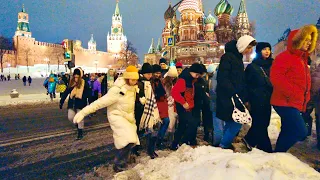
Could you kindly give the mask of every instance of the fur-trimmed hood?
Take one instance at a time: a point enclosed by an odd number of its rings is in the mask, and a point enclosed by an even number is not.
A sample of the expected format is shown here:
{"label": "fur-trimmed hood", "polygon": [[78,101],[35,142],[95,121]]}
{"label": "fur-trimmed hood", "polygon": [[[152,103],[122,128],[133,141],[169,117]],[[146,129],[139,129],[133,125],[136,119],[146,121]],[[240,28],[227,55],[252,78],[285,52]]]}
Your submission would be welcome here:
{"label": "fur-trimmed hood", "polygon": [[318,37],[318,31],[315,25],[307,25],[305,26],[304,26],[299,29],[291,31],[288,38],[288,42],[287,49],[291,52],[298,50],[302,47],[303,43],[309,34],[310,36],[311,34],[311,45],[309,46],[308,53],[310,53],[314,51],[316,46],[316,44]]}

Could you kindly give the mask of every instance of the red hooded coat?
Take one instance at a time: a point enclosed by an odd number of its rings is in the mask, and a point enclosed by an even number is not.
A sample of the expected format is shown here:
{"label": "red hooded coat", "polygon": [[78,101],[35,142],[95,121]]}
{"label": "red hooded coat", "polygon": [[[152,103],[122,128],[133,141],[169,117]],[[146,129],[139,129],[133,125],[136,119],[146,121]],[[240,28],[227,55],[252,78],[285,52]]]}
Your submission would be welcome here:
{"label": "red hooded coat", "polygon": [[[307,64],[309,55],[315,48],[317,37],[317,30],[315,26],[309,25],[310,26],[305,26],[298,30],[293,30],[289,35],[287,45],[287,50],[279,54],[275,59],[272,66],[271,70],[270,79],[273,86],[273,93],[271,99],[271,104],[277,106],[281,106],[297,108],[299,111],[304,112],[307,104],[310,99],[310,92],[311,84],[310,71]],[[305,40],[308,35],[311,35],[312,39],[312,43],[309,47],[308,52],[300,50]]]}

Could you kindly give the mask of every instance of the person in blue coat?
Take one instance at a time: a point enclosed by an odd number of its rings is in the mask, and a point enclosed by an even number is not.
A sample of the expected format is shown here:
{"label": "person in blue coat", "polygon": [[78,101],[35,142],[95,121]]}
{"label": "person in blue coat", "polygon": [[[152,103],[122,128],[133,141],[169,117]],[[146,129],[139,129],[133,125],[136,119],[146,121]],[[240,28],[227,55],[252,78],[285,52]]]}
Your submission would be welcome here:
{"label": "person in blue coat", "polygon": [[52,73],[51,73],[48,78],[44,81],[44,86],[48,85],[47,86],[48,88],[48,92],[50,95],[51,100],[52,98],[56,98],[55,89],[56,91],[56,86],[58,82],[58,80],[57,76]]}

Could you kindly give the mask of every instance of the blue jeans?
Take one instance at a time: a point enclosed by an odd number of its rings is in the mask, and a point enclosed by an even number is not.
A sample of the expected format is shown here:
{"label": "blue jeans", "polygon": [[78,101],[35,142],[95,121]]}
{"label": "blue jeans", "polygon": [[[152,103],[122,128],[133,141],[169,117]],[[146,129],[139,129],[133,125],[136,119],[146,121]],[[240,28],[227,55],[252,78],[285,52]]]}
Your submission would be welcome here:
{"label": "blue jeans", "polygon": [[224,130],[224,134],[222,138],[221,142],[219,146],[224,149],[230,148],[234,139],[239,132],[242,126],[243,125],[232,120],[230,120],[225,122]]}
{"label": "blue jeans", "polygon": [[224,123],[225,122],[216,117],[216,112],[214,112],[212,113],[213,119],[213,146],[219,146],[220,143],[223,136]]}
{"label": "blue jeans", "polygon": [[165,135],[169,125],[170,121],[171,120],[167,117],[168,118],[164,118],[162,119],[163,123],[161,125],[160,129],[158,133],[158,137],[159,139],[163,139]]}
{"label": "blue jeans", "polygon": [[286,152],[297,142],[305,138],[306,138],[307,134],[307,128],[306,128],[304,120],[301,114],[298,109],[290,107],[286,107],[274,106],[275,111],[276,111],[281,118],[281,131],[276,144],[275,152]]}

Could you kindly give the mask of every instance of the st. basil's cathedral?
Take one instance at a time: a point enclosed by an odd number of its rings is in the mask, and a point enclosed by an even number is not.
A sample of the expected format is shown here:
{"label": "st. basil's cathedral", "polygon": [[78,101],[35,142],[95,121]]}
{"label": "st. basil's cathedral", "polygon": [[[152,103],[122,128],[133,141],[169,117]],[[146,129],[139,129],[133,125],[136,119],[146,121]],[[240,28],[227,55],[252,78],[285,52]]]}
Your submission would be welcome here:
{"label": "st. basil's cathedral", "polygon": [[[154,45],[154,41],[153,39],[147,54],[145,54],[144,61],[152,64],[157,63],[162,56],[168,61],[173,60],[181,62],[185,65],[189,65],[196,61],[206,64],[214,63],[218,63],[224,51],[224,44],[233,39],[237,39],[244,35],[253,35],[253,31],[254,27],[250,24],[248,17],[244,0],[241,0],[238,12],[236,17],[231,16],[234,9],[232,5],[226,0],[221,0],[215,7],[214,12],[215,18],[210,11],[207,15],[203,9],[203,5],[202,0],[183,0],[178,9],[180,16],[180,21],[178,18],[170,2],[168,9],[164,13],[165,26],[162,32],[161,41],[159,37],[157,46]],[[168,44],[168,38],[172,37],[174,38],[174,44]],[[244,57],[244,61],[249,61],[251,57]],[[172,13],[174,13],[172,18]]]}

